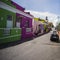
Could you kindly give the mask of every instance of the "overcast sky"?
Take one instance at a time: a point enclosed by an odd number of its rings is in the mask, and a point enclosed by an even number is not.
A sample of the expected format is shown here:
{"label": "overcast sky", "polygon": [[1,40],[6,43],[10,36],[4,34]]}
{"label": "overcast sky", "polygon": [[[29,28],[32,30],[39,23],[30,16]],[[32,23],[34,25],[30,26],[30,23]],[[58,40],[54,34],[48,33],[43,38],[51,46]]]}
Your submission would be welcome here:
{"label": "overcast sky", "polygon": [[60,0],[12,0],[14,1],[20,5],[28,10],[38,11],[45,12],[50,12],[56,14],[60,14],[59,10],[60,12]]}
{"label": "overcast sky", "polygon": [[[58,19],[56,19],[56,16],[60,16],[60,0],[12,0],[26,9],[26,11],[30,11],[32,13],[34,12],[34,14],[33,15],[37,16],[37,14],[35,15],[35,11],[36,13],[40,13],[40,17],[42,14],[43,16],[48,16],[50,21],[54,22],[55,21],[56,22],[56,20],[58,20]],[[52,14],[54,17],[52,17]],[[52,18],[50,19],[50,17]],[[51,21],[54,20],[54,21]],[[51,20],[51,19],[53,19]],[[49,15],[49,16],[48,15]],[[50,16],[50,17],[49,17]],[[55,23],[54,24],[55,24]]]}

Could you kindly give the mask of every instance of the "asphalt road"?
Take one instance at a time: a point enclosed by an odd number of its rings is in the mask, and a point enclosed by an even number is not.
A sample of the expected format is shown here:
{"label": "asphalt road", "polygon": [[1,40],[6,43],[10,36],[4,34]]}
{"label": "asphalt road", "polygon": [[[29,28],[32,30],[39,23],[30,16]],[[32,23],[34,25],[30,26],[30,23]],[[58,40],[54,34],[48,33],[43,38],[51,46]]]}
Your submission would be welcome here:
{"label": "asphalt road", "polygon": [[19,44],[15,46],[7,47],[9,48],[0,49],[0,60],[60,60],[60,43],[52,42],[50,41],[50,37],[51,33],[47,33],[49,34],[46,34],[37,38],[34,39],[30,41],[25,42],[21,44]]}

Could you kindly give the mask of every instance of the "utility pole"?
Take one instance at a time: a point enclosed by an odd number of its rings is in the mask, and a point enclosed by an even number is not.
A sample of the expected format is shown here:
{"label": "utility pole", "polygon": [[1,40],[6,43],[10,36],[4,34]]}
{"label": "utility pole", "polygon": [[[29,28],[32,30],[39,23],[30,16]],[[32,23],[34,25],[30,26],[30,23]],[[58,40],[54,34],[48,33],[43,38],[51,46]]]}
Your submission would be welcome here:
{"label": "utility pole", "polygon": [[57,17],[58,21],[57,25],[58,35],[60,31],[60,16]]}
{"label": "utility pole", "polygon": [[58,25],[60,22],[60,16],[56,17],[58,18]]}

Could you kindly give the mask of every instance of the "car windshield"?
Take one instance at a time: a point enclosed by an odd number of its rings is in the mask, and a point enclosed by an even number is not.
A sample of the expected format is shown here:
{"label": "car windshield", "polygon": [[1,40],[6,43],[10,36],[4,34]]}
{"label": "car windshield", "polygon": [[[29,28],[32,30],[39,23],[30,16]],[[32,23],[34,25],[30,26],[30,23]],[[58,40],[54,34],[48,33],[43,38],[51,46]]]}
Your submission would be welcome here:
{"label": "car windshield", "polygon": [[53,34],[56,34],[56,31],[53,31]]}

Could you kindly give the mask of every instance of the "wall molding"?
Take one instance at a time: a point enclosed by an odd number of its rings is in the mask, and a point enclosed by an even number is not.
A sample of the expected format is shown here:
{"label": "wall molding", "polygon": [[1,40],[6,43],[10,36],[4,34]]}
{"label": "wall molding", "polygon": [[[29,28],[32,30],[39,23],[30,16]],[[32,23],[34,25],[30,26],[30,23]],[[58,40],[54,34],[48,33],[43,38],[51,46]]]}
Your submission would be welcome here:
{"label": "wall molding", "polygon": [[10,6],[0,1],[0,8],[2,8],[15,13],[18,13],[30,18],[34,18],[33,17],[21,11]]}
{"label": "wall molding", "polygon": [[21,34],[16,35],[10,36],[0,38],[0,41],[2,39],[14,37],[21,36]]}

